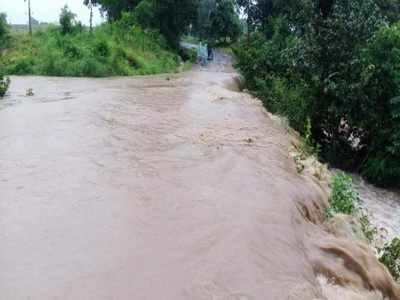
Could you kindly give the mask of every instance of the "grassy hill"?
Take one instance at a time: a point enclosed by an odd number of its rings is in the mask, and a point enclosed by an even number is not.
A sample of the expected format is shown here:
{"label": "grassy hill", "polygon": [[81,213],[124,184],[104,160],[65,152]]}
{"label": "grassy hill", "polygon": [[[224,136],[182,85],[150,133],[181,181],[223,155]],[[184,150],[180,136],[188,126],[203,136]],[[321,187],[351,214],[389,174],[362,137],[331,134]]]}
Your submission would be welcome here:
{"label": "grassy hill", "polygon": [[0,56],[0,67],[7,75],[26,75],[30,74],[37,75],[64,76],[87,76],[96,77],[120,75],[137,75],[152,74],[177,71],[181,63],[181,59],[174,50],[168,47],[166,41],[158,32],[146,31],[134,26],[125,26],[119,23],[107,23],[97,27],[90,33],[88,29],[83,27],[76,27],[72,33],[62,34],[59,27],[52,25],[48,25],[42,28],[36,28],[32,37],[27,34],[26,29],[18,26],[12,30],[9,45]]}

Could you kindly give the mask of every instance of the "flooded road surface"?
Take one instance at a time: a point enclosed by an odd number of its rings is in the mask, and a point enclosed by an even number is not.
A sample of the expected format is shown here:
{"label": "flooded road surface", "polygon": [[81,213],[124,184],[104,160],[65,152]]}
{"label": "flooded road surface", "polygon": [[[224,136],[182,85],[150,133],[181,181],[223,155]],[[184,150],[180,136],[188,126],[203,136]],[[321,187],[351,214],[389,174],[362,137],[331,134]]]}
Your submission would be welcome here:
{"label": "flooded road surface", "polygon": [[[297,174],[295,165],[289,155],[290,137],[283,128],[266,115],[261,104],[234,88],[234,73],[209,70],[182,74],[132,78],[96,79],[75,79],[32,77],[13,77],[10,94],[1,105],[0,118],[0,299],[143,299],[188,300],[325,299],[317,280],[316,271],[308,255],[310,247],[309,238],[316,232],[323,236],[311,211],[321,212],[327,196],[315,181]],[[24,91],[31,87],[36,95],[27,98]],[[383,289],[388,286],[369,283],[366,287]]]}

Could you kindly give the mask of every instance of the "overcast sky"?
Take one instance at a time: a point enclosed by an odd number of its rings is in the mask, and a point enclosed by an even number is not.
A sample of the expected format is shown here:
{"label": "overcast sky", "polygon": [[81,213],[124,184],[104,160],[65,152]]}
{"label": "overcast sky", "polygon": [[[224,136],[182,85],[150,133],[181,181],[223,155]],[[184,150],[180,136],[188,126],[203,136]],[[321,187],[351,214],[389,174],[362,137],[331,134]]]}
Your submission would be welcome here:
{"label": "overcast sky", "polygon": [[[61,9],[66,3],[75,14],[80,21],[85,24],[89,24],[89,11],[87,7],[83,5],[83,0],[31,0],[32,16],[36,19],[42,22],[58,22],[58,18]],[[28,14],[27,3],[22,0],[0,0],[0,12],[6,12],[8,22],[14,24],[27,24]],[[94,20],[95,25],[103,21],[102,19],[98,10],[99,9],[95,9]]]}

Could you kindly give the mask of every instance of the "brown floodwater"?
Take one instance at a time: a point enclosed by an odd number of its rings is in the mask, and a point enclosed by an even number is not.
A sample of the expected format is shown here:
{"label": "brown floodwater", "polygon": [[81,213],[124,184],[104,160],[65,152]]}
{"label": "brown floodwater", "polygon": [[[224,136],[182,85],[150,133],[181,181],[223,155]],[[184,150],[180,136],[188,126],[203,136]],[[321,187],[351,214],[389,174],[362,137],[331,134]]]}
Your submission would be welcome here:
{"label": "brown floodwater", "polygon": [[[337,299],[338,291],[331,284],[352,288],[351,295],[360,295],[368,290],[375,290],[393,299],[398,299],[397,288],[366,249],[349,241],[330,236],[322,229],[321,218],[327,197],[325,189],[315,179],[299,175],[289,151],[293,137],[283,127],[268,116],[258,101],[234,88],[235,74],[230,68],[216,67],[179,74],[131,78],[87,79],[34,77],[13,77],[9,96],[1,103],[0,116],[0,299],[107,299],[224,300]],[[32,88],[35,96],[25,96],[28,88]],[[329,282],[321,283],[321,275],[327,276]],[[347,296],[340,299],[368,299]]]}
{"label": "brown floodwater", "polygon": [[358,176],[354,175],[356,189],[360,195],[362,207],[368,210],[371,222],[381,231],[385,240],[390,241],[394,238],[400,237],[400,190],[389,190],[376,187],[370,184]]}

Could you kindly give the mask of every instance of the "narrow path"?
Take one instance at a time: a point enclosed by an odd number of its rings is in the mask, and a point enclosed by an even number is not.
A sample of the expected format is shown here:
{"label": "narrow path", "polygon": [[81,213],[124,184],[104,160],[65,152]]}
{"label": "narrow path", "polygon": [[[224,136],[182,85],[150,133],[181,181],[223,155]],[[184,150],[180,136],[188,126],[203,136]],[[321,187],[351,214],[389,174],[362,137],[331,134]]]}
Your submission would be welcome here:
{"label": "narrow path", "polygon": [[[99,79],[75,79],[32,77],[14,77],[10,95],[0,112],[0,299],[83,299],[148,299],[183,300],[238,299],[245,300],[316,299],[320,292],[304,243],[308,226],[297,207],[298,200],[319,202],[323,195],[317,185],[297,174],[295,166],[288,154],[291,138],[282,127],[268,117],[259,102],[233,88],[235,73],[220,68],[211,70],[195,71],[183,74],[129,78]],[[32,88],[36,96],[24,97],[26,88]]]}

